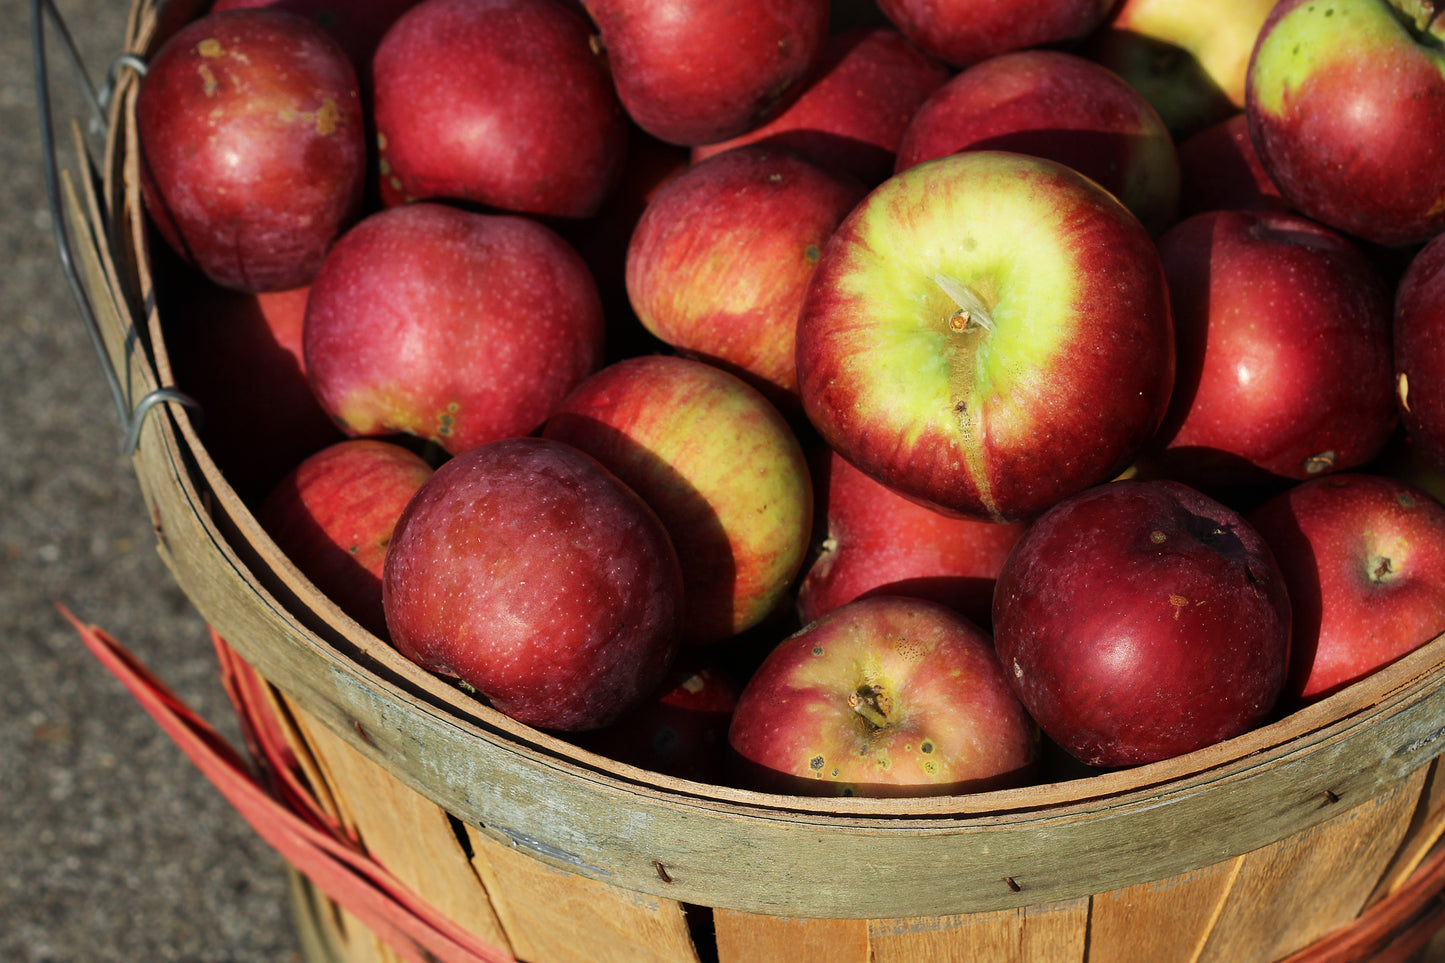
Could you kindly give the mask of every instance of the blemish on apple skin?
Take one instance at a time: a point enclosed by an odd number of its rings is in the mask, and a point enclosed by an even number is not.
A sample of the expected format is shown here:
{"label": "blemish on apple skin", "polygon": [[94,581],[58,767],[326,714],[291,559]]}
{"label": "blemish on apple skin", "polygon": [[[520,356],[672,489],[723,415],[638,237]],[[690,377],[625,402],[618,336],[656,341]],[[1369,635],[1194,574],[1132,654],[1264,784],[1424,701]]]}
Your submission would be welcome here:
{"label": "blemish on apple skin", "polygon": [[812,651],[812,655],[816,657],[820,657],[824,655],[824,649],[821,645],[813,647]]}
{"label": "blemish on apple skin", "polygon": [[221,42],[215,38],[207,38],[200,41],[196,47],[196,52],[201,56],[210,59],[218,58],[224,55],[226,51]]}
{"label": "blemish on apple skin", "polygon": [[1307,474],[1314,475],[1327,471],[1335,464],[1336,454],[1333,449],[1307,456],[1302,467]]}
{"label": "blemish on apple skin", "polygon": [[811,758],[808,763],[809,768],[816,772],[821,776],[821,771],[825,764],[825,759],[822,755],[818,755]]}

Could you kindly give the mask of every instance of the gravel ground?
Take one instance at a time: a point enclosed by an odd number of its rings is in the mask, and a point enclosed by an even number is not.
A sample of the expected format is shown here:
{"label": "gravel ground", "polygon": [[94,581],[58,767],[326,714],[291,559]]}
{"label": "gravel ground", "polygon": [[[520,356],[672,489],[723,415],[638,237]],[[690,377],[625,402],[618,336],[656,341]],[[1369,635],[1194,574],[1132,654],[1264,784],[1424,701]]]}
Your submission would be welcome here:
{"label": "gravel ground", "polygon": [[[56,610],[56,602],[110,631],[233,740],[238,738],[203,624],[161,563],[97,360],[59,265],[45,188],[31,40],[31,4],[22,0],[0,0],[0,127],[7,174],[0,193],[0,514],[0,809],[0,959],[22,963],[103,963],[107,961],[300,961],[282,860],[262,842],[88,651]],[[90,74],[102,79],[121,42],[128,6],[124,0],[54,0],[81,47]],[[50,28],[49,56],[59,124],[78,114],[77,80]]]}

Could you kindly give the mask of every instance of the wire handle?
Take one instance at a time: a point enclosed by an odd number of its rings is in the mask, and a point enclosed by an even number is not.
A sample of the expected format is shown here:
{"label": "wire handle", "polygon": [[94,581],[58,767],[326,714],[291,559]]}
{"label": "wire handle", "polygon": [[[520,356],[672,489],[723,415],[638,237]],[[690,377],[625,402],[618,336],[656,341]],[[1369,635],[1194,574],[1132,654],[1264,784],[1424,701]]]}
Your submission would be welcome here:
{"label": "wire handle", "polygon": [[[89,77],[75,41],[53,0],[32,0],[32,39],[41,144],[52,223],[61,266],[97,355],[123,429],[121,442],[123,454],[134,454],[146,414],[158,404],[170,401],[199,412],[200,404],[174,387],[157,388],[141,398],[132,410],[108,353],[90,296],[76,266],[73,243],[63,205],[53,123],[45,29],[47,21],[53,26],[72,67],[81,82],[81,91],[90,109],[90,130],[93,136],[109,131],[106,113],[117,81],[123,69],[145,73],[146,63],[134,54],[122,54],[111,64],[104,86],[98,90]],[[87,175],[95,178],[96,164],[86,151]],[[130,318],[132,330],[136,327],[134,318]]]}

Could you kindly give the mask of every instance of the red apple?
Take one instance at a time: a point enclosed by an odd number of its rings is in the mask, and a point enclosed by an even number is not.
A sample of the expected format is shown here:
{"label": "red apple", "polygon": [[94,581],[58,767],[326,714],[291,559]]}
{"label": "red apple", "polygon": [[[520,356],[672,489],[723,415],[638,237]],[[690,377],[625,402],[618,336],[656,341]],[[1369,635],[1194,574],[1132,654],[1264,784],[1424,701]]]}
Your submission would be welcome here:
{"label": "red apple", "polygon": [[542,430],[544,435],[586,451],[642,496],[661,518],[677,550],[684,579],[684,642],[693,646],[717,642],[757,625],[785,602],[804,559],[812,522],[813,496],[806,458],[790,426],[766,398],[738,377],[712,365],[680,357],[650,355],[617,361],[587,379],[559,405]]}
{"label": "red apple", "polygon": [[360,77],[369,78],[371,58],[383,35],[402,14],[417,4],[420,0],[215,0],[211,7],[211,13],[234,9],[261,7],[286,10],[311,19],[331,33],[348,53]]}
{"label": "red apple", "polygon": [[166,347],[176,387],[200,404],[196,429],[209,455],[243,501],[254,504],[303,459],[344,437],[316,398],[304,373],[303,326],[309,287],[273,292],[250,293],[220,287],[195,271],[180,269],[161,273],[156,284],[158,309],[165,331]]}
{"label": "red apple", "polygon": [[375,123],[380,151],[382,200],[388,205],[430,198],[468,201],[513,212],[564,217],[588,216],[596,212],[616,185],[624,162],[627,138],[626,119],[603,62],[590,47],[591,28],[584,17],[554,0],[425,0],[400,18],[386,34],[373,57]]}
{"label": "red apple", "polygon": [[1174,222],[1179,201],[1179,167],[1172,135],[1149,102],[1117,74],[1081,56],[1054,50],[1027,50],[998,55],[960,72],[926,99],[904,130],[894,166],[899,172],[926,160],[969,149],[1007,150],[1050,158],[1078,170],[1108,190],[1156,234]]}
{"label": "red apple", "polygon": [[725,4],[707,0],[581,0],[598,31],[621,102],[637,124],[661,140],[687,146],[725,140],[765,123],[784,108],[813,68],[825,43],[829,19],[829,0],[737,0]]}
{"label": "red apple", "polygon": [[691,149],[694,162],[743,144],[760,142],[789,148],[816,164],[854,178],[873,187],[893,172],[895,157],[906,125],[922,102],[951,76],[951,71],[889,26],[856,27],[830,36],[817,68],[793,103],[773,120],[735,138]]}
{"label": "red apple", "polygon": [[1122,76],[1153,105],[1174,137],[1183,139],[1244,109],[1247,67],[1258,33],[1276,0],[1214,0],[1206,5],[1190,0],[1119,0],[1103,27],[1090,36],[1083,53]]}
{"label": "red apple", "polygon": [[1116,0],[1032,0],[1024,9],[1014,0],[877,0],[882,11],[899,30],[931,54],[955,66],[964,68],[1002,53],[1045,45],[1062,45],[1081,41],[1102,24]]}
{"label": "red apple", "polygon": [[797,369],[804,410],[825,441],[861,470],[911,498],[950,513],[997,521],[1027,520],[1066,496],[1113,477],[1131,462],[1159,424],[1172,389],[1175,351],[1166,283],[1154,242],[1135,216],[1099,185],[1058,162],[1012,152],[965,151],[915,166],[885,181],[851,212],[824,249],[797,323]]}
{"label": "red apple", "polygon": [[1293,210],[1270,178],[1259,158],[1249,134],[1247,115],[1239,112],[1188,137],[1179,143],[1176,151],[1180,168],[1180,219],[1208,211],[1254,209]]}
{"label": "red apple", "polygon": [[1077,759],[1094,767],[1117,768],[1166,759],[1239,735],[1267,720],[1282,692],[1288,671],[1291,611],[1285,582],[1265,540],[1237,512],[1184,485],[1167,481],[1115,481],[1069,497],[1039,518],[1020,540],[998,576],[994,606],[994,632],[999,659],[1018,696],[1045,733]]}
{"label": "red apple", "polygon": [[1419,454],[1437,467],[1445,470],[1445,235],[1441,235],[1420,249],[1408,264],[1396,288],[1393,318],[1393,344],[1397,399],[1401,420]]}
{"label": "red apple", "polygon": [[136,121],[141,157],[141,188],[146,209],[167,244],[220,285],[248,291],[284,290],[308,285],[332,242],[360,213],[367,163],[363,112],[355,70],[340,44],[320,26],[294,13],[261,9],[205,15],[181,27],[151,58],[137,96]]}
{"label": "red apple", "polygon": [[1368,675],[1445,631],[1445,507],[1424,491],[1399,480],[1378,475],[1347,472],[1294,485],[1250,512],[1248,519],[1267,541],[1281,568],[1293,607],[1291,670],[1285,691],[1291,707],[1314,702]]}
{"label": "red apple", "polygon": [[733,714],[728,740],[739,761],[737,778],[749,789],[802,795],[865,796],[941,795],[983,791],[1025,784],[1034,777],[1040,746],[1037,729],[1012,693],[986,633],[951,609],[919,599],[877,596],[840,607],[779,643],[746,683]]}
{"label": "red apple", "polygon": [[727,731],[741,688],[735,679],[718,665],[685,655],[680,656],[656,693],[606,727],[578,734],[575,741],[584,748],[614,760],[652,772],[712,785],[724,783],[727,775]]}
{"label": "red apple", "polygon": [[1146,460],[1156,472],[1221,495],[1227,488],[1303,478],[1362,465],[1380,453],[1395,427],[1390,334],[1389,288],[1365,254],[1346,236],[1296,214],[1262,211],[1209,211],[1181,222],[1161,237],[1158,245],[1168,278],[1178,341],[1178,381],[1170,410]]}
{"label": "red apple", "polygon": [[535,220],[516,216],[481,214],[433,202],[420,202],[371,214],[344,235],[329,254],[312,287],[306,314],[304,350],[308,377],[321,403],[351,436],[369,436],[405,432],[434,442],[454,454],[481,443],[535,431],[568,392],[600,365],[604,346],[604,320],[595,284],[582,259],[559,235]]}
{"label": "red apple", "polygon": [[825,524],[824,537],[797,588],[797,606],[805,624],[854,599],[883,594],[924,598],[951,607],[986,629],[990,624],[994,582],[1005,558],[1026,527],[1024,523],[1005,524],[952,517],[911,501],[855,468],[829,448],[818,457],[816,496]]}
{"label": "red apple", "polygon": [[1245,103],[1251,133],[1264,165],[1284,196],[1303,214],[1357,237],[1387,246],[1422,242],[1445,229],[1445,22],[1432,0],[1281,0],[1262,27],[1251,57]]}
{"label": "red apple", "polygon": [[627,252],[626,281],[630,300],[642,324],[662,341],[687,354],[721,365],[747,379],[783,408],[796,407],[795,325],[800,304],[822,249],[835,227],[866,192],[862,184],[824,170],[786,149],[749,144],[699,162],[658,189],[636,225]]}
{"label": "red apple", "polygon": [[430,464],[403,446],[379,438],[342,440],[307,457],[276,485],[256,510],[257,520],[296,567],[344,612],[377,637],[388,638],[382,602],[382,579],[385,556],[396,522],[412,496],[433,472]]}
{"label": "red apple", "polygon": [[431,672],[459,678],[502,712],[526,724],[567,732],[604,727],[652,694],[666,675],[676,651],[682,596],[681,573],[673,547],[661,522],[641,498],[591,457],[564,443],[542,438],[509,438],[479,446],[449,459],[422,485],[398,519],[385,562],[383,596],[387,624],[396,649]]}

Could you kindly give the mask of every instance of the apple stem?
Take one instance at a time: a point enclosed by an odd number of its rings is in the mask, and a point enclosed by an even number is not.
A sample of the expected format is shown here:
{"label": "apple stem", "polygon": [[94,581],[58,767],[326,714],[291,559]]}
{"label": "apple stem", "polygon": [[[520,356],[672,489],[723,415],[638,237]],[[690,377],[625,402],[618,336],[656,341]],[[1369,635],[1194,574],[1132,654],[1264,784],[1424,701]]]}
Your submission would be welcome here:
{"label": "apple stem", "polygon": [[881,685],[873,684],[863,686],[849,695],[848,702],[851,708],[876,728],[883,728],[889,723],[888,715],[892,707],[892,701]]}
{"label": "apple stem", "polygon": [[993,320],[985,303],[973,290],[959,280],[941,272],[935,272],[933,279],[954,304],[956,308],[949,317],[949,324],[952,330],[956,332],[980,328],[991,333],[995,327]]}

